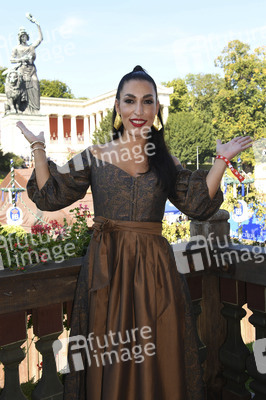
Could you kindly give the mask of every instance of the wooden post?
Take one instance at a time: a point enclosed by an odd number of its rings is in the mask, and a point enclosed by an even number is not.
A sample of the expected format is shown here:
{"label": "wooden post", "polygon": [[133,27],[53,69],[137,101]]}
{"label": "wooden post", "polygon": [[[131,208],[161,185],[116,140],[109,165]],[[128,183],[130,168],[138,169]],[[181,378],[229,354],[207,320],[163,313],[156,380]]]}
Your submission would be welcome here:
{"label": "wooden post", "polygon": [[[226,323],[221,314],[222,305],[220,301],[219,278],[210,272],[217,267],[213,259],[209,270],[205,271],[202,277],[202,296],[201,307],[202,311],[199,315],[198,320],[198,329],[199,335],[206,348],[206,359],[203,364],[204,372],[204,381],[206,385],[207,395],[208,400],[220,400],[224,379],[222,375],[222,366],[219,357],[219,349],[226,337]],[[216,214],[206,221],[200,221],[192,220],[190,228],[191,236],[204,236],[206,239],[211,238],[215,243],[218,239],[221,244],[228,238],[229,232],[229,225],[227,221],[229,217],[229,213],[224,210],[219,210]]]}
{"label": "wooden post", "polygon": [[249,400],[251,395],[244,386],[248,378],[246,371],[246,360],[249,355],[249,351],[242,340],[240,322],[242,318],[246,315],[246,311],[242,307],[246,302],[245,282],[243,282],[225,278],[220,278],[221,301],[223,302],[224,306],[222,313],[227,321],[227,337],[225,342],[220,349],[220,358],[224,367],[224,375],[227,380],[226,386],[223,389],[223,400]]}
{"label": "wooden post", "polygon": [[[250,323],[255,326],[256,332],[256,340],[266,338],[266,287],[250,283],[247,283],[247,301],[249,309],[253,312],[249,319]],[[265,400],[266,396],[266,374],[260,374],[257,369],[253,353],[251,353],[247,360],[247,369],[249,374],[254,380],[250,383],[250,387],[255,393],[254,400]]]}

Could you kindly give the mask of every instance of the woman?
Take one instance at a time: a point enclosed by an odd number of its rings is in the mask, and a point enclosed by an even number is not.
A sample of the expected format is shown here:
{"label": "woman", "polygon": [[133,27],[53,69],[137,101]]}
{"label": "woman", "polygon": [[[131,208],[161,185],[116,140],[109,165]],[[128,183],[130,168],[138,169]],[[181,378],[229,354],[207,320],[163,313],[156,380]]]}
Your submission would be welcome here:
{"label": "woman", "polygon": [[[29,132],[21,122],[17,124],[32,146],[35,159],[35,170],[28,184],[28,194],[41,210],[57,210],[84,196],[90,183],[92,188],[95,215],[93,235],[78,280],[71,324],[71,336],[81,335],[87,338],[88,349],[86,367],[76,373],[73,367],[71,351],[69,351],[70,373],[66,375],[64,400],[73,400],[204,400],[203,387],[190,298],[184,277],[177,270],[172,249],[166,239],[161,236],[161,224],[167,197],[184,213],[198,219],[208,218],[219,209],[223,196],[218,186],[226,166],[223,160],[216,160],[210,172],[183,170],[178,160],[169,154],[164,143],[163,128],[155,82],[139,65],[133,71],[123,77],[118,87],[113,117],[114,136],[112,141],[103,146],[95,145],[84,151],[77,157],[69,161],[61,174],[54,162],[47,163],[43,143],[43,133],[36,136]],[[217,152],[231,159],[239,152],[251,146],[249,138],[237,138],[226,144],[217,143]]]}
{"label": "woman", "polygon": [[27,97],[28,98],[27,107],[26,111],[33,113],[40,109],[40,91],[39,82],[37,76],[37,71],[34,62],[36,58],[35,48],[42,42],[43,38],[42,32],[39,24],[30,14],[28,17],[30,21],[36,24],[38,29],[39,37],[33,44],[29,45],[26,43],[29,39],[29,35],[24,28],[20,28],[18,35],[19,42],[18,46],[13,49],[10,61],[18,64],[16,68],[21,75],[22,75],[25,82]]}

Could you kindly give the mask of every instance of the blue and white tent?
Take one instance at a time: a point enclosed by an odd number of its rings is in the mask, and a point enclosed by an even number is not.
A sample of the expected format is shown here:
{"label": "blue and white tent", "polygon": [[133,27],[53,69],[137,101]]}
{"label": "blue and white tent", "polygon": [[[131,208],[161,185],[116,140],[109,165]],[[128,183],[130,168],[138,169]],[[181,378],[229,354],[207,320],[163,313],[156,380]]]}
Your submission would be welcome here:
{"label": "blue and white tent", "polygon": [[173,222],[177,222],[179,219],[179,217],[182,213],[168,200],[167,199],[165,207],[165,211],[164,215],[168,222],[173,223]]}

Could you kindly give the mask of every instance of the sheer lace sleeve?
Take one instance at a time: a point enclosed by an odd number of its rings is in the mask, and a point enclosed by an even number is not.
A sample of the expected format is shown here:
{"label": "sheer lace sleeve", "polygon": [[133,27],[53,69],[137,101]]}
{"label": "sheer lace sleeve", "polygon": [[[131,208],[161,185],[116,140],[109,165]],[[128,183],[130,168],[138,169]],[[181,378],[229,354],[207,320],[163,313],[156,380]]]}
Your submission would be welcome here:
{"label": "sheer lace sleeve", "polygon": [[205,220],[212,216],[219,208],[223,201],[223,194],[220,187],[212,200],[210,198],[206,181],[206,177],[209,171],[199,170],[192,172],[190,170],[184,169],[179,165],[176,165],[177,171],[174,192],[174,194],[168,198],[180,211],[192,218],[200,220]]}
{"label": "sheer lace sleeve", "polygon": [[30,198],[37,206],[39,209],[49,211],[55,211],[65,207],[84,197],[90,184],[91,163],[88,151],[84,150],[83,152],[75,156],[62,167],[57,166],[54,162],[48,161],[50,176],[40,191],[37,185],[35,171],[34,170],[27,184],[27,191]]}

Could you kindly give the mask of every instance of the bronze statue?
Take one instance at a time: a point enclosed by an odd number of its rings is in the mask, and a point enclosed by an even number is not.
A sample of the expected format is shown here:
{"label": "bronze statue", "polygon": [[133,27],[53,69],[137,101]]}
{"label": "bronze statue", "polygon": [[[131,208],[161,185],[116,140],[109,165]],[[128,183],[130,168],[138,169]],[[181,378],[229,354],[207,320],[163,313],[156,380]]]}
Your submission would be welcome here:
{"label": "bronze statue", "polygon": [[7,74],[5,85],[5,92],[7,97],[7,101],[5,104],[5,114],[22,112],[26,109],[28,102],[27,98],[27,94],[24,80],[22,75],[14,69],[4,71],[6,76]]}
{"label": "bronze statue", "polygon": [[42,32],[39,24],[33,16],[29,13],[25,15],[31,22],[36,24],[39,34],[39,38],[33,43],[29,45],[27,42],[29,41],[29,36],[25,29],[21,27],[18,34],[19,44],[13,49],[10,62],[17,65],[13,69],[6,71],[7,76],[6,83],[6,87],[5,91],[7,96],[7,102],[5,106],[6,110],[6,114],[13,112],[27,112],[32,114],[37,112],[40,108],[40,90],[36,67],[34,63],[36,56],[35,49],[42,42],[43,38]]}

